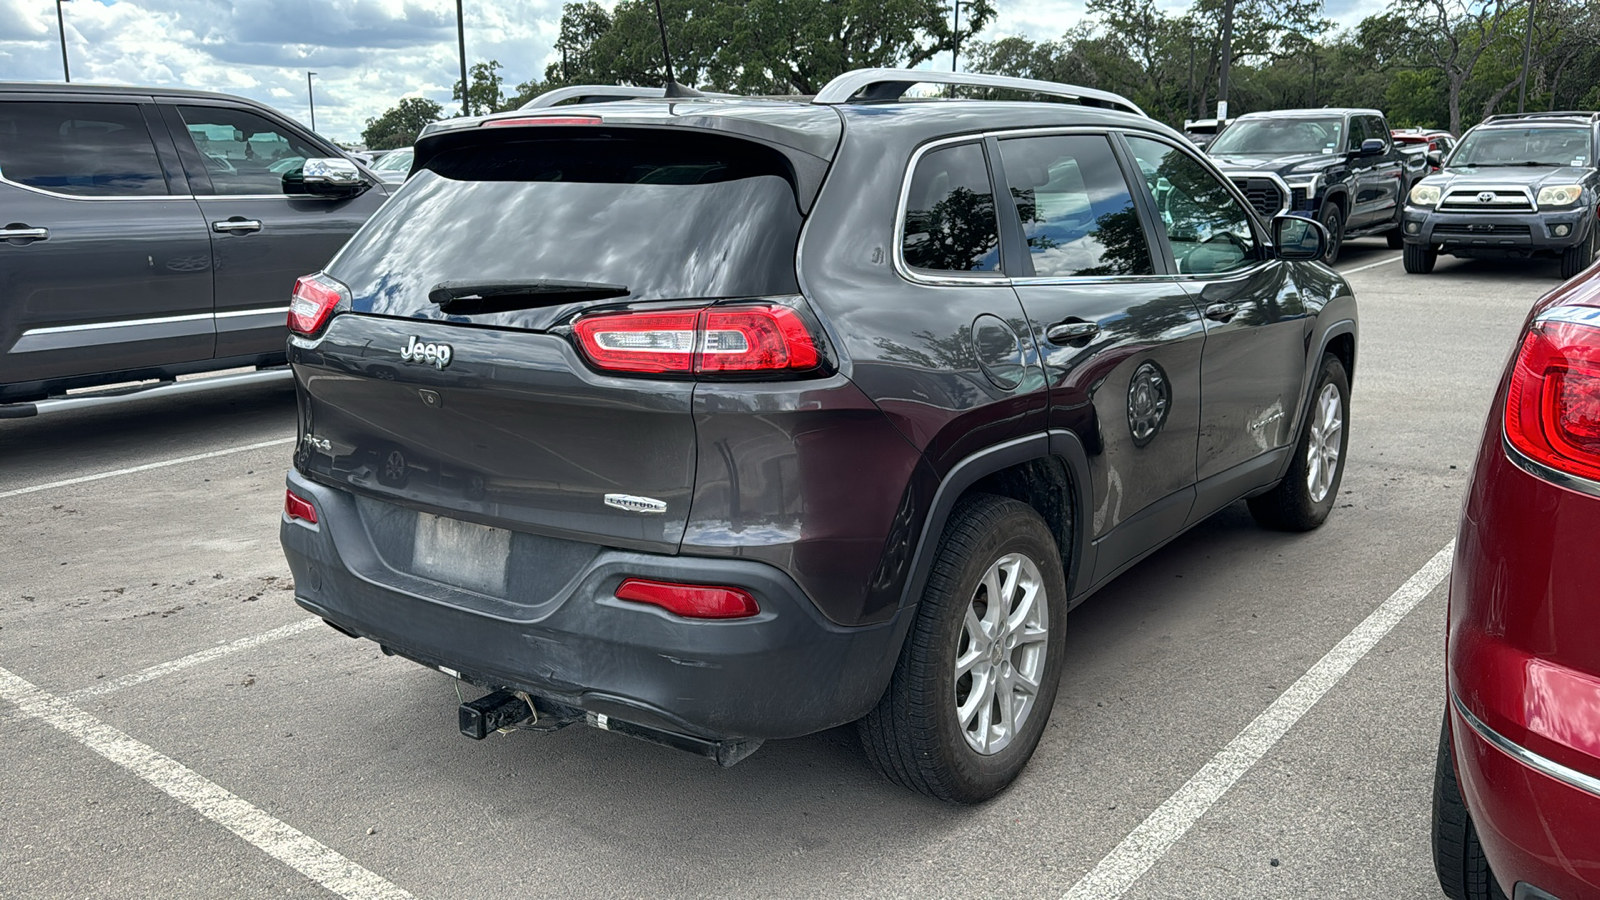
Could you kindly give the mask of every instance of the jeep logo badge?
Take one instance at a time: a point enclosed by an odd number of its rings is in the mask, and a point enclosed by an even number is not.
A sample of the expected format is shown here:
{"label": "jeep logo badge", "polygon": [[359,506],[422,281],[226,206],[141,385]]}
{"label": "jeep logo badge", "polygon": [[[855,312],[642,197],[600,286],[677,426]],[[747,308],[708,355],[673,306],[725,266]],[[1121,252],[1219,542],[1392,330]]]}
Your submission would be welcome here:
{"label": "jeep logo badge", "polygon": [[1477,194],[1477,200],[1481,203],[1492,203],[1496,198],[1496,194],[1491,191],[1484,191]]}
{"label": "jeep logo badge", "polygon": [[406,346],[401,349],[400,354],[402,361],[432,365],[441,370],[450,364],[453,354],[451,345],[442,343],[423,343],[415,336],[411,336]]}

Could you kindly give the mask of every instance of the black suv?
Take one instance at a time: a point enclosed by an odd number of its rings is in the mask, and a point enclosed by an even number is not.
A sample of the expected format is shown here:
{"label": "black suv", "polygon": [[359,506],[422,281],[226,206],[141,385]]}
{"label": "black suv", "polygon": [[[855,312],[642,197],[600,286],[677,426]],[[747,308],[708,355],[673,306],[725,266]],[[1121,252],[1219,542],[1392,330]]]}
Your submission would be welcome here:
{"label": "black suv", "polygon": [[320,268],[385,200],[386,189],[333,146],[259,103],[225,95],[175,90],[74,85],[0,84],[0,418],[33,415],[50,405],[33,403],[69,390],[146,379],[169,382],[182,374],[246,366],[283,366],[287,294],[301,273]]}
{"label": "black suv", "polygon": [[1397,148],[1383,113],[1372,109],[1339,109],[1327,108],[1248,113],[1235,119],[1205,148],[1226,175],[1234,179],[1263,216],[1284,212],[1319,220],[1332,236],[1326,261],[1335,262],[1344,239],[1383,234],[1393,250],[1401,248],[1400,215],[1407,189],[1427,171],[1426,160]]}
{"label": "black suv", "polygon": [[[460,710],[465,733],[584,722],[736,762],[760,743],[858,721],[868,754],[892,780],[937,797],[972,802],[1003,789],[1031,756],[1056,696],[1068,609],[1169,540],[1240,497],[1269,526],[1309,530],[1326,518],[1340,484],[1358,323],[1347,282],[1318,261],[1327,235],[1314,221],[1283,216],[1268,225],[1186,139],[1115,95],[1039,81],[873,69],[841,75],[812,100],[634,100],[507,113],[434,125],[419,140],[412,177],[323,272],[301,280],[294,301],[290,359],[298,384],[300,435],[280,529],[300,604],[339,629],[494,692]],[[1078,103],[902,100],[924,81],[1058,95]]]}
{"label": "black suv", "polygon": [[1600,243],[1596,218],[1600,205],[1600,112],[1550,112],[1491,116],[1464,136],[1438,172],[1411,188],[1404,216],[1404,266],[1409,273],[1431,273],[1441,252],[1462,258],[1558,258],[1563,278],[1571,278],[1594,262]]}

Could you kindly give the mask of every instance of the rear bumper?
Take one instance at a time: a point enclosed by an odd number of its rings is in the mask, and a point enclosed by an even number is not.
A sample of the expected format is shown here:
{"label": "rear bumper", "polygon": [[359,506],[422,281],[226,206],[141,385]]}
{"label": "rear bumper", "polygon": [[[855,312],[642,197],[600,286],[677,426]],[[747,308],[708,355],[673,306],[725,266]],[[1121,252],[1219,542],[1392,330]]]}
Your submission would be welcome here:
{"label": "rear bumper", "polygon": [[1600,896],[1600,780],[1533,752],[1499,734],[1479,720],[1457,697],[1452,696],[1450,721],[1457,774],[1481,842],[1495,874],[1509,896],[1517,898],[1583,898]]}
{"label": "rear bumper", "polygon": [[[1526,256],[1538,252],[1558,252],[1584,242],[1594,225],[1595,212],[1587,208],[1569,210],[1516,213],[1495,212],[1491,213],[1449,212],[1407,206],[1402,216],[1402,234],[1406,242],[1438,246],[1445,253],[1464,256]],[[1566,234],[1556,233],[1564,227]]]}
{"label": "rear bumper", "polygon": [[[343,630],[373,640],[394,653],[432,667],[445,668],[482,687],[516,689],[612,718],[707,739],[795,737],[850,722],[866,714],[882,694],[897,658],[906,614],[876,626],[844,627],[828,622],[787,574],[767,564],[745,560],[678,557],[606,549],[600,551],[552,597],[495,599],[388,568],[376,551],[350,493],[314,483],[290,471],[288,486],[315,505],[320,525],[282,520],[280,538],[295,580],[297,603]],[[743,587],[756,596],[762,612],[747,620],[699,621],[680,618],[653,607],[616,600],[614,589],[627,576]]]}

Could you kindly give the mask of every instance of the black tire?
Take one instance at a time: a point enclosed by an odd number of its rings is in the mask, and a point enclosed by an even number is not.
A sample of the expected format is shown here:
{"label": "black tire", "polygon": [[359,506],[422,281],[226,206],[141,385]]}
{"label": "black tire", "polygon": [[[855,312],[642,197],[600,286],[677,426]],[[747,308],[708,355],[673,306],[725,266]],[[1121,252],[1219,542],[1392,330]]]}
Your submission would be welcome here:
{"label": "black tire", "polygon": [[1337,203],[1329,201],[1323,204],[1323,210],[1318,219],[1328,232],[1329,240],[1323,259],[1326,264],[1333,265],[1339,257],[1344,239],[1344,219],[1343,214]]}
{"label": "black tire", "polygon": [[1394,228],[1384,233],[1388,249],[1399,250],[1405,246],[1402,228],[1398,225]]}
{"label": "black tire", "polygon": [[[1259,525],[1276,530],[1308,531],[1320,526],[1327,518],[1336,500],[1347,458],[1349,426],[1349,382],[1343,363],[1335,356],[1328,354],[1322,357],[1317,379],[1299,436],[1294,446],[1294,457],[1282,481],[1269,492],[1249,499],[1248,508]],[[1337,455],[1333,461],[1331,478],[1325,481],[1325,492],[1320,499],[1315,497],[1309,476],[1313,474],[1310,450],[1314,437],[1322,441],[1328,430],[1317,422],[1324,390],[1330,386],[1337,392],[1338,416]]]}
{"label": "black tire", "polygon": [[1561,258],[1561,276],[1563,280],[1570,279],[1589,267],[1594,260],[1596,241],[1596,232],[1600,230],[1600,225],[1591,224],[1590,232],[1587,238],[1581,243],[1563,251]]}
{"label": "black tire", "polygon": [[[954,803],[977,803],[998,794],[1016,778],[1031,757],[1044,730],[1055,699],[1063,661],[1067,602],[1063,567],[1055,539],[1043,519],[1027,504],[993,495],[973,494],[960,500],[944,531],[929,579],[888,688],[875,709],[857,724],[867,758],[891,781],[934,798]],[[956,677],[955,666],[966,632],[964,622],[969,606],[976,606],[980,585],[990,568],[1009,554],[1021,554],[1038,569],[1046,613],[1043,669],[1031,704],[1005,745],[987,756],[969,744],[956,709],[962,683],[974,690],[971,676]],[[996,651],[1012,665],[1016,651]]]}
{"label": "black tire", "polygon": [[1406,272],[1414,274],[1427,274],[1432,272],[1437,261],[1438,253],[1437,249],[1431,245],[1416,243],[1405,243],[1403,250],[1403,265]]}
{"label": "black tire", "polygon": [[1475,828],[1460,792],[1454,768],[1447,719],[1441,730],[1437,759],[1432,811],[1432,847],[1435,869],[1443,893],[1451,900],[1507,900],[1491,871],[1478,839]]}

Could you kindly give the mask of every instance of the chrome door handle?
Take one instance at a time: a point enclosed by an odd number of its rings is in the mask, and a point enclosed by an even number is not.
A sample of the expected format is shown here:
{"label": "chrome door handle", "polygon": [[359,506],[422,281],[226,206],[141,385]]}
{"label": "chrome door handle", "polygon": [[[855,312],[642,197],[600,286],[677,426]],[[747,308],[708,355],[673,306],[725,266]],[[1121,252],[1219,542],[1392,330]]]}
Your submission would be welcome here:
{"label": "chrome door handle", "polygon": [[12,226],[0,230],[0,240],[19,240],[32,241],[49,239],[49,229],[41,227]]}
{"label": "chrome door handle", "polygon": [[214,232],[221,233],[244,234],[262,231],[262,223],[258,220],[231,219],[224,221],[214,221],[211,227]]}
{"label": "chrome door handle", "polygon": [[1046,337],[1050,342],[1058,344],[1066,344],[1091,338],[1099,333],[1100,329],[1097,323],[1080,321],[1069,321],[1050,326],[1046,332]]}
{"label": "chrome door handle", "polygon": [[1206,318],[1215,321],[1225,323],[1232,319],[1239,311],[1238,305],[1233,302],[1223,302],[1210,305],[1204,312]]}

